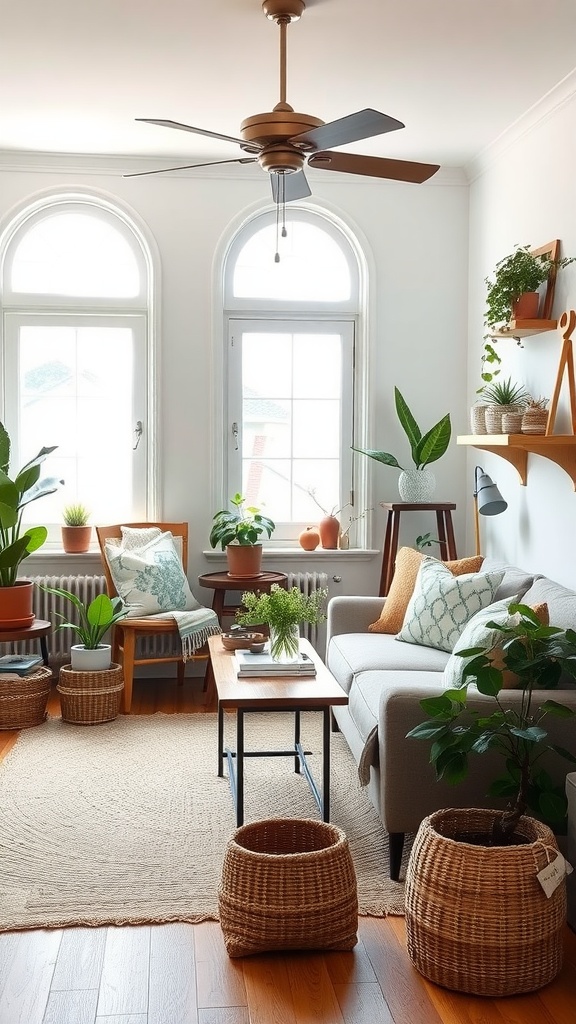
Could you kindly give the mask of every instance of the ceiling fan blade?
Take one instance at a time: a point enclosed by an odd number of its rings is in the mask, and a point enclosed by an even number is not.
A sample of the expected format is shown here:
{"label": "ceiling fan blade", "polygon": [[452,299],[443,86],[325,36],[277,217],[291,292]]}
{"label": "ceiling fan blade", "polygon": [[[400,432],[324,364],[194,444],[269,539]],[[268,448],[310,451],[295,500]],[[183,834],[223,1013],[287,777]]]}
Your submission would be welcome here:
{"label": "ceiling fan blade", "polygon": [[433,176],[439,168],[439,165],[344,153],[330,152],[321,152],[311,155],[308,159],[308,165],[316,168],[354,174],[378,177],[414,183],[421,183]]}
{"label": "ceiling fan blade", "polygon": [[293,137],[288,141],[296,145],[305,144],[315,149],[324,149],[343,145],[400,129],[406,126],[394,118],[370,108],[366,108]]}
{"label": "ceiling fan blade", "polygon": [[183,124],[176,121],[161,119],[135,118],[136,121],[164,126],[181,130],[234,143],[240,145],[248,151],[257,152],[263,147],[257,143],[250,143],[248,146],[243,140],[223,134]]}
{"label": "ceiling fan blade", "polygon": [[125,178],[158,174],[187,169],[191,169],[204,167],[215,166],[221,164],[230,164],[234,163],[243,164],[248,164],[257,162],[256,157],[248,157],[246,158],[239,158],[188,165],[138,172],[126,173],[121,176]]}
{"label": "ceiling fan blade", "polygon": [[[303,171],[281,175],[277,173],[270,174],[273,200],[276,203],[288,202],[304,198],[312,194],[307,180]],[[282,180],[284,187],[282,190]]]}

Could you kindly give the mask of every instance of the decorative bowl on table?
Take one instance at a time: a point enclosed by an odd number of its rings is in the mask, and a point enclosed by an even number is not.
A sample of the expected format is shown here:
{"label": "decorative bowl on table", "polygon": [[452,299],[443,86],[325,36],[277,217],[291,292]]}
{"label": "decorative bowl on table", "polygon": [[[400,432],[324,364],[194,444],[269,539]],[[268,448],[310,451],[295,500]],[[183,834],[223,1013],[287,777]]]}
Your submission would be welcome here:
{"label": "decorative bowl on table", "polygon": [[263,644],[267,638],[263,634],[255,632],[246,632],[244,633],[222,633],[221,638],[223,646],[226,650],[250,649],[253,644]]}

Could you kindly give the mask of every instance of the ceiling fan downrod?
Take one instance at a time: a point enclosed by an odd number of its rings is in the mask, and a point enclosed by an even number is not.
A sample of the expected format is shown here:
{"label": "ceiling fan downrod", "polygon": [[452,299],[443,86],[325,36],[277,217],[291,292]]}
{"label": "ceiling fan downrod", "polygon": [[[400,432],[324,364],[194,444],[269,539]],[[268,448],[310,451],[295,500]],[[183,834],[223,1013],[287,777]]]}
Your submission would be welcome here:
{"label": "ceiling fan downrod", "polygon": [[291,106],[287,105],[286,99],[287,91],[286,85],[287,53],[287,37],[286,28],[291,22],[299,20],[305,8],[304,0],[264,0],[262,7],[263,11],[269,20],[274,20],[280,29],[280,101],[273,110],[293,110]]}

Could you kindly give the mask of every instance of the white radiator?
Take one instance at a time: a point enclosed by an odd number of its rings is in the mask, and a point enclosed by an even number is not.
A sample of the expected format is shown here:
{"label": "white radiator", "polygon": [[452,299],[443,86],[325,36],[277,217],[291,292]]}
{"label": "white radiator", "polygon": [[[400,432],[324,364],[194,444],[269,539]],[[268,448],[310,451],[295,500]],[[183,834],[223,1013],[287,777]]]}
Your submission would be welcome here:
{"label": "white radiator", "polygon": [[[34,592],[34,611],[37,618],[50,621],[55,628],[62,621],[56,613],[64,614],[68,618],[75,618],[75,610],[70,603],[55,595],[48,593],[41,589],[41,585],[67,590],[87,604],[100,594],[106,593],[106,581],[104,575],[68,575],[66,576],[43,576],[29,577],[36,585]],[[70,646],[78,641],[76,635],[69,629],[53,630],[47,638],[50,661],[62,663],[69,660]],[[138,654],[142,656],[178,653],[175,637],[165,636],[150,637],[138,640]],[[6,645],[5,650],[11,653],[38,653],[38,640]]]}
{"label": "white radiator", "polygon": [[[298,572],[298,573],[287,573],[287,584],[288,588],[297,587],[307,596],[317,589],[328,588],[328,575],[323,572]],[[318,639],[318,626],[304,623],[301,627],[302,633],[314,646]]]}

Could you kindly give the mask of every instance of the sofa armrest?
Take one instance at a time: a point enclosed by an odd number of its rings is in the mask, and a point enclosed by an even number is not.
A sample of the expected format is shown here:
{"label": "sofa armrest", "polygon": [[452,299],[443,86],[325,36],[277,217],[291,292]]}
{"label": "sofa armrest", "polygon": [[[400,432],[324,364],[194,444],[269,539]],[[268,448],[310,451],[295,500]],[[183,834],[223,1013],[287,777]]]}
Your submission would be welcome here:
{"label": "sofa armrest", "polygon": [[331,637],[338,634],[367,632],[369,625],[380,617],[385,598],[370,596],[336,596],[329,601],[327,611],[327,644]]}

